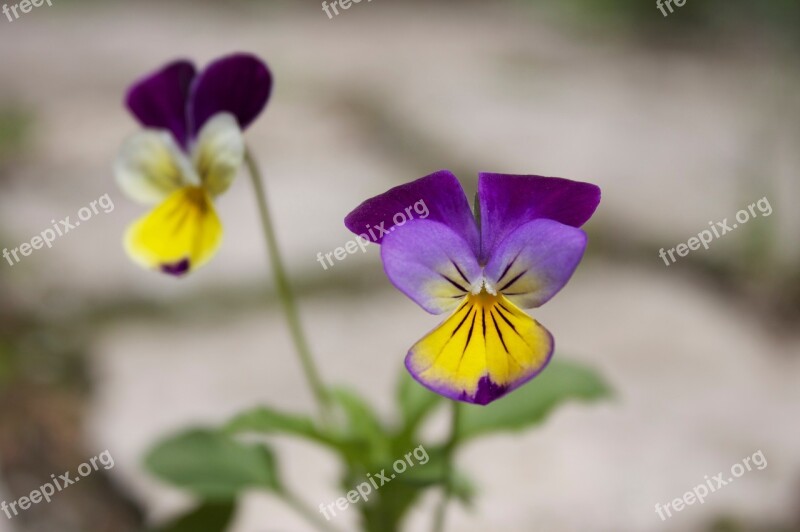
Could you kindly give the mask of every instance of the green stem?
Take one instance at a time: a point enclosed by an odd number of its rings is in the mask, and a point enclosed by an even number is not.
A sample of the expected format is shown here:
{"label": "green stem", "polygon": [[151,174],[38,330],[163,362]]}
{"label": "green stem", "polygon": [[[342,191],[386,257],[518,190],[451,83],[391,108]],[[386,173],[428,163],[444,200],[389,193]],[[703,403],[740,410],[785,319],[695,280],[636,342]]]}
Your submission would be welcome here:
{"label": "green stem", "polygon": [[282,492],[279,496],[283,501],[305,519],[309,523],[320,530],[326,532],[338,532],[338,530],[329,523],[317,512],[310,508],[294,494],[287,492]]}
{"label": "green stem", "polygon": [[453,457],[455,449],[458,444],[458,428],[461,409],[460,403],[456,401],[451,401],[452,405],[452,413],[450,435],[443,449],[444,457],[444,469],[443,474],[444,490],[442,499],[435,513],[433,529],[434,532],[444,532],[445,520],[447,507],[452,494],[453,472]]}
{"label": "green stem", "polygon": [[328,420],[329,409],[328,394],[319,374],[310,351],[301,323],[295,299],[281,257],[266,197],[264,183],[258,166],[249,149],[245,150],[245,160],[254,188],[268,252],[268,257],[272,267],[277,293],[283,308],[294,344],[302,365],[307,380],[313,392],[323,423]]}

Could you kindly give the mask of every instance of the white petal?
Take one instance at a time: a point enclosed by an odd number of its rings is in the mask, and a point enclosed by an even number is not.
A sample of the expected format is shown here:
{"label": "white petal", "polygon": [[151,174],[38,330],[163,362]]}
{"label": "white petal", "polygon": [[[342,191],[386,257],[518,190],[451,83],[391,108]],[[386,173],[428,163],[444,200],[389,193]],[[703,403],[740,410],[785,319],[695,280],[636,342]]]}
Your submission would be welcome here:
{"label": "white petal", "polygon": [[114,166],[115,178],[122,191],[134,200],[147,204],[154,204],[164,200],[173,192],[183,187],[199,185],[199,180],[187,158],[169,133],[161,130],[147,129],[130,137],[123,145]]}
{"label": "white petal", "polygon": [[219,113],[209,120],[200,131],[197,141],[193,149],[193,163],[203,185],[212,196],[219,195],[228,189],[243,162],[245,150],[245,146],[241,131],[234,116],[229,113]]}

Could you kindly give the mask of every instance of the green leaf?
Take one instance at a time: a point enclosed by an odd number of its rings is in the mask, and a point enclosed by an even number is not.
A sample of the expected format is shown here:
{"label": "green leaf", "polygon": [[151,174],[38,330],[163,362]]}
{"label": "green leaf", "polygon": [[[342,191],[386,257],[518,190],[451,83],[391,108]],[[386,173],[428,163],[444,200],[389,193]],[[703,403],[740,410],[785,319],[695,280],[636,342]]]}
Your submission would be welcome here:
{"label": "green leaf", "polygon": [[377,415],[370,405],[355,392],[345,388],[335,388],[331,393],[332,397],[343,410],[346,416],[348,430],[351,435],[370,438],[377,433],[384,433],[383,427]]}
{"label": "green leaf", "polygon": [[205,503],[193,511],[162,527],[155,530],[154,532],[219,532],[227,529],[233,518],[235,511],[235,505],[231,502],[224,503]]}
{"label": "green leaf", "polygon": [[218,432],[201,429],[193,429],[166,440],[155,447],[147,456],[145,460],[146,467],[154,474],[165,481],[204,499],[219,501],[233,501],[242,490],[256,489],[280,491],[274,456],[268,448],[258,445],[249,445],[238,442],[228,435]]}
{"label": "green leaf", "polygon": [[318,430],[313,421],[306,416],[283,413],[267,407],[258,407],[238,415],[225,426],[224,430],[230,434],[248,433],[271,434],[285,434],[297,436],[330,445],[334,444],[332,438]]}
{"label": "green leaf", "polygon": [[460,439],[464,440],[488,433],[503,431],[520,431],[540,423],[559,405],[572,400],[592,401],[609,397],[610,389],[602,378],[592,370],[572,362],[558,361],[550,364],[548,368],[534,380],[506,396],[487,406],[463,405],[458,430]]}
{"label": "green leaf", "polygon": [[331,391],[331,396],[344,413],[346,418],[346,429],[342,437],[348,444],[362,447],[361,452],[365,454],[361,462],[375,464],[384,463],[392,458],[391,451],[391,440],[379,418],[369,404],[356,393],[350,390],[342,388],[336,388]]}
{"label": "green leaf", "polygon": [[[419,462],[412,468],[407,469],[403,474],[397,477],[397,481],[422,489],[445,484],[445,471],[444,450],[441,446],[426,452],[429,457],[428,461],[424,463]],[[466,475],[458,471],[453,471],[451,477],[451,493],[466,506],[470,506],[474,499],[476,488]]]}
{"label": "green leaf", "polygon": [[404,432],[410,435],[414,433],[422,421],[439,405],[443,403],[443,397],[429,390],[416,381],[409,375],[407,371],[403,370],[397,390],[397,397],[404,425]]}
{"label": "green leaf", "polygon": [[469,507],[473,506],[477,491],[477,489],[470,478],[459,471],[455,471],[453,474],[451,489],[451,493],[465,506]]}

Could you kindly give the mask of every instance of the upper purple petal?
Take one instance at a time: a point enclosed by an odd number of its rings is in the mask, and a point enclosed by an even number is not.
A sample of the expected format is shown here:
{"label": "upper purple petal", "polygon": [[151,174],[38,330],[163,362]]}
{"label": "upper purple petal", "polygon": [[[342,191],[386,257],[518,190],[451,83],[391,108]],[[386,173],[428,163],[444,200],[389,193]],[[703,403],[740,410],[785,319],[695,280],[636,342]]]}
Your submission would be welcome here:
{"label": "upper purple petal", "polygon": [[220,112],[229,112],[235,116],[242,131],[251,124],[264,108],[269,98],[272,87],[272,74],[264,62],[251,54],[234,54],[217,60],[206,67],[200,74],[192,85],[189,105],[192,135],[196,135],[209,118]]}
{"label": "upper purple petal", "polygon": [[478,189],[481,217],[481,257],[484,262],[490,260],[498,245],[511,233],[524,224],[540,218],[550,219],[572,227],[580,227],[593,215],[600,201],[601,191],[596,185],[559,178],[551,177],[480,173]]}
{"label": "upper purple petal", "polygon": [[186,146],[188,137],[186,109],[190,88],[196,73],[194,65],[190,61],[180,60],[169,64],[161,69],[142,78],[133,84],[127,93],[126,104],[134,116],[146,127],[170,130],[177,141],[181,146]]}
{"label": "upper purple petal", "polygon": [[445,224],[464,240],[477,257],[479,246],[478,230],[466,196],[458,180],[450,171],[442,170],[412,182],[393,188],[382,194],[365,201],[346,217],[345,224],[353,233],[364,236],[373,242],[380,244],[393,225],[404,223],[403,219],[425,219]]}

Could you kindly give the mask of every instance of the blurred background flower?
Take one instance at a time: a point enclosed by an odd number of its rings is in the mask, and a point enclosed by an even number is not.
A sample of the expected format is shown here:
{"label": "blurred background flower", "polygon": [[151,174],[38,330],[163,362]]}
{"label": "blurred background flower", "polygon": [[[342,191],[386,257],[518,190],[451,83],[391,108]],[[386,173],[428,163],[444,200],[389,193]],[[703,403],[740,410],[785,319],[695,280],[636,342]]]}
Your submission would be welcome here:
{"label": "blurred background flower", "polygon": [[198,74],[190,61],[175,61],[144,77],[129,89],[126,99],[127,107],[145,128],[125,141],[113,168],[120,189],[132,199],[146,205],[158,205],[150,213],[142,217],[129,228],[125,238],[125,247],[132,259],[146,267],[177,276],[183,275],[209,261],[221,243],[223,228],[214,208],[213,199],[227,191],[244,162],[246,147],[241,133],[263,110],[272,88],[272,77],[266,65],[258,58],[247,54],[235,54],[218,59]]}

